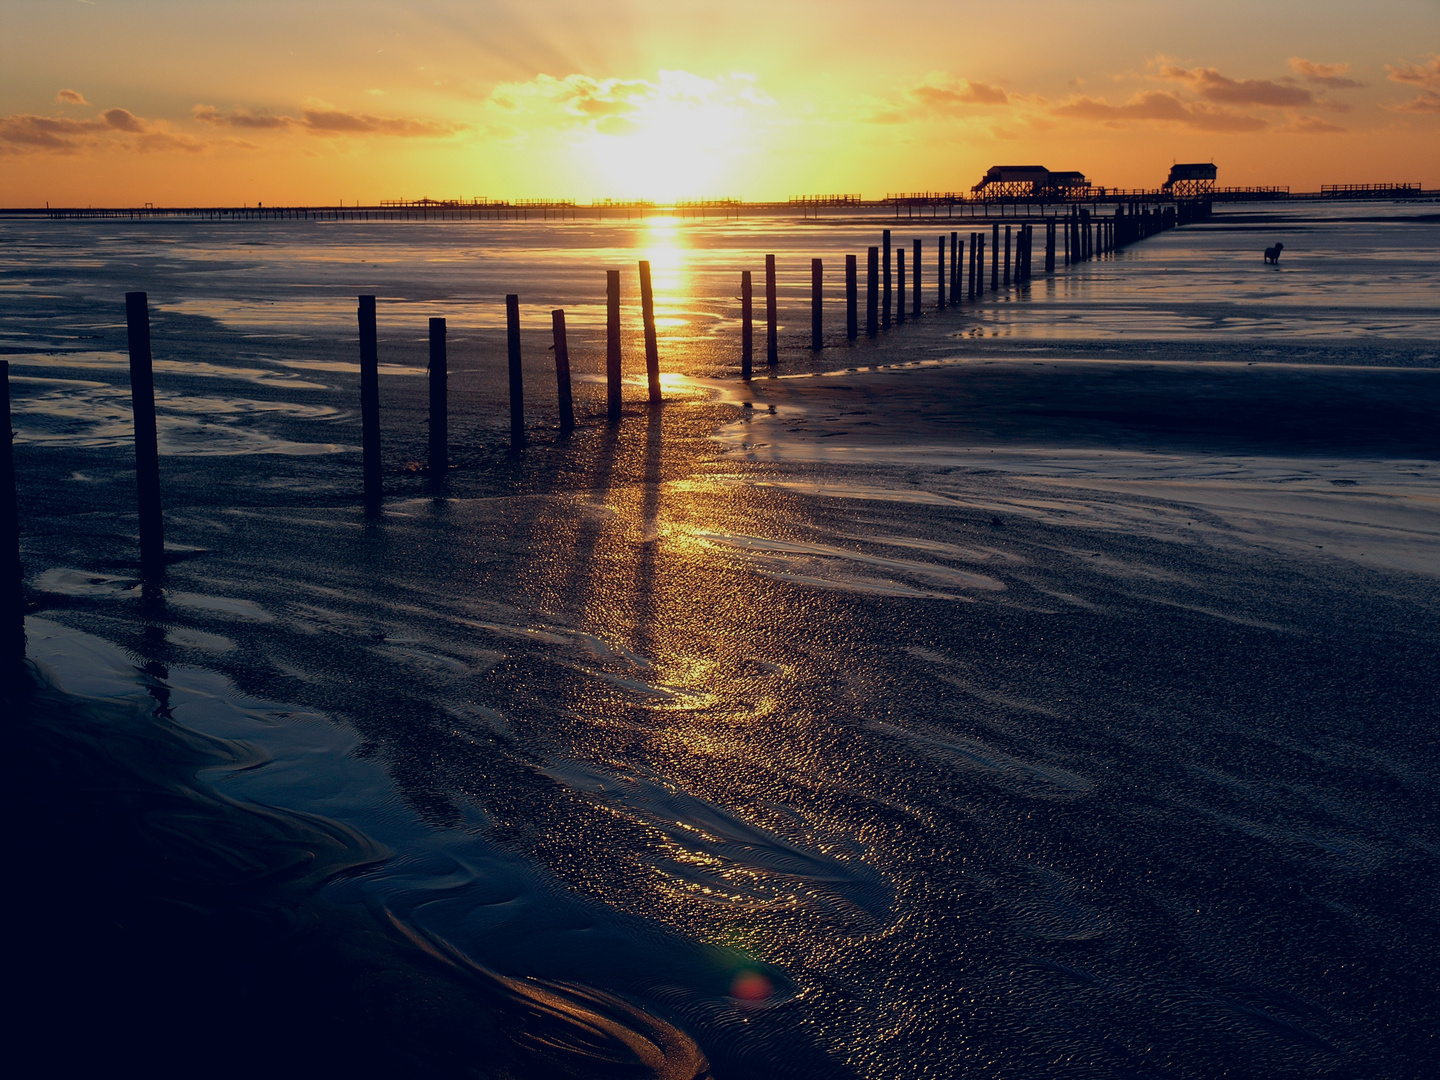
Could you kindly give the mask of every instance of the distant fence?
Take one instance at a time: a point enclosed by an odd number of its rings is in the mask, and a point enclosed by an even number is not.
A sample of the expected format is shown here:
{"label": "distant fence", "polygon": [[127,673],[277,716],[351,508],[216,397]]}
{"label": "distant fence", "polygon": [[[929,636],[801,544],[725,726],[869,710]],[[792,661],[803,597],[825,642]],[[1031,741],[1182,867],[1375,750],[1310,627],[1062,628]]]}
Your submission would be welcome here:
{"label": "distant fence", "polygon": [[1392,183],[1390,184],[1366,184],[1322,185],[1321,196],[1325,198],[1408,198],[1419,197],[1424,194],[1421,184]]}

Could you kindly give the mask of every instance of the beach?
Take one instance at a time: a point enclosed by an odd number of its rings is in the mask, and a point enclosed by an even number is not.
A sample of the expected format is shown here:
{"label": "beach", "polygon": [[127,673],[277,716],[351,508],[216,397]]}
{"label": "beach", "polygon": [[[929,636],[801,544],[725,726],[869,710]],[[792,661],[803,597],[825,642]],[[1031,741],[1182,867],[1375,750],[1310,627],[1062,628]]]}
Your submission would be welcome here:
{"label": "beach", "polygon": [[[32,671],[13,682],[11,780],[20,845],[11,924],[31,926],[21,965],[41,986],[21,1025],[47,1039],[89,1015],[101,1041],[73,1040],[76,1061],[105,1060],[106,1038],[227,1064],[485,1076],[1425,1076],[1433,1053],[1440,765],[1433,738],[1440,567],[1440,316],[1434,311],[1436,215],[1387,204],[1314,211],[1243,208],[850,345],[834,289],[824,351],[808,351],[808,252],[834,260],[877,242],[874,224],[782,226],[757,222],[548,228],[14,224],[0,282],[13,302],[0,344],[11,366]],[[163,596],[138,587],[122,292],[151,292],[169,566]],[[626,314],[627,414],[602,423],[603,268],[653,260],[667,403],[643,405],[637,320]],[[386,501],[378,517],[361,509],[354,294],[379,293]],[[738,275],[772,249],[785,264],[781,364],[738,380]],[[425,318],[451,319],[452,471],[425,472]],[[531,444],[521,455],[506,447],[503,294],[522,294]],[[579,429],[557,433],[547,313],[571,312]],[[901,222],[894,235],[933,243],[951,224]],[[1262,269],[1258,251],[1282,236],[1282,266]]]}

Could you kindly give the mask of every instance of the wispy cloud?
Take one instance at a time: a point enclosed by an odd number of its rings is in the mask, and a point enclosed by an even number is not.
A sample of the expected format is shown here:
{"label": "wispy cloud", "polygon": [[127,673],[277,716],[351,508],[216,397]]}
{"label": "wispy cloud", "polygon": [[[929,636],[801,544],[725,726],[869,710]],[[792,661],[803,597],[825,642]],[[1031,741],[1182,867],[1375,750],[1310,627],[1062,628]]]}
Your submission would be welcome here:
{"label": "wispy cloud", "polygon": [[1301,87],[1264,79],[1235,79],[1225,76],[1213,67],[1182,68],[1174,65],[1163,65],[1158,69],[1163,78],[1185,84],[1203,100],[1219,104],[1270,107],[1293,107],[1312,105],[1315,99],[1311,91]]}
{"label": "wispy cloud", "polygon": [[656,124],[669,128],[688,122],[701,125],[736,119],[744,109],[774,105],[753,75],[737,72],[710,78],[679,70],[659,70],[655,79],[594,78],[580,73],[557,77],[542,73],[529,81],[501,83],[486,97],[486,105],[509,134],[522,130],[584,127],[602,135],[621,135]]}
{"label": "wispy cloud", "polygon": [[1162,91],[1150,91],[1134,96],[1123,104],[1115,105],[1099,99],[1082,96],[1052,108],[1055,115],[1097,122],[1112,127],[1138,122],[1172,123],[1199,130],[1218,132],[1251,132],[1263,130],[1268,126],[1265,120],[1254,116],[1201,103],[1186,102],[1173,93]]}
{"label": "wispy cloud", "polygon": [[1392,81],[1419,86],[1429,90],[1440,92],[1440,55],[1434,55],[1428,62],[1420,64],[1411,64],[1387,65],[1388,78]]}
{"label": "wispy cloud", "polygon": [[443,138],[469,130],[470,125],[424,119],[378,116],[341,109],[322,102],[314,102],[303,107],[299,117],[258,112],[238,108],[224,113],[212,105],[197,104],[191,111],[195,119],[210,126],[235,128],[253,131],[296,129],[320,135],[384,135],[421,138]]}
{"label": "wispy cloud", "polygon": [[61,89],[56,96],[56,101],[61,104],[84,105],[89,105],[82,93],[73,89]]}
{"label": "wispy cloud", "polygon": [[1367,84],[1349,77],[1351,65],[1347,63],[1325,64],[1298,57],[1291,57],[1288,62],[1290,69],[1309,82],[1332,89],[1347,89],[1364,88]]}
{"label": "wispy cloud", "polygon": [[1299,116],[1274,130],[1281,133],[1300,134],[1332,134],[1345,133],[1348,129],[1312,116]]}
{"label": "wispy cloud", "polygon": [[1397,112],[1404,112],[1428,114],[1433,113],[1440,113],[1440,94],[1422,94],[1408,101],[1384,106],[1389,110]]}
{"label": "wispy cloud", "polygon": [[1388,104],[1384,107],[1390,111],[1425,114],[1440,113],[1440,55],[1434,55],[1426,62],[1418,64],[1408,64],[1386,65],[1387,75],[1390,81],[1421,88],[1420,94],[1406,102]]}
{"label": "wispy cloud", "polygon": [[35,152],[74,153],[100,145],[103,141],[120,139],[131,149],[143,152],[166,150],[198,151],[206,147],[202,141],[173,130],[169,125],[143,119],[123,108],[111,108],[88,120],[21,114],[0,117],[0,153],[31,153]]}
{"label": "wispy cloud", "polygon": [[912,86],[893,96],[864,117],[870,123],[893,125],[921,121],[993,116],[995,109],[1009,109],[1026,104],[1033,104],[1035,99],[1022,99],[1000,86],[951,75],[945,72],[933,71],[920,84]]}
{"label": "wispy cloud", "polygon": [[944,110],[974,106],[1002,106],[1010,103],[1010,96],[1003,88],[966,79],[929,81],[908,91],[909,97],[928,108]]}

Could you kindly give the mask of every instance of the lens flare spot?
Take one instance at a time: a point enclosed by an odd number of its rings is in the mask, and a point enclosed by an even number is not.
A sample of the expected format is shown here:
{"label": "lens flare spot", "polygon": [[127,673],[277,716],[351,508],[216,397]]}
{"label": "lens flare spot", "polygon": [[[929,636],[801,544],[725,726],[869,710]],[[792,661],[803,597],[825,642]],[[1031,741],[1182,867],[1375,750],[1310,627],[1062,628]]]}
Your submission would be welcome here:
{"label": "lens flare spot", "polygon": [[730,996],[739,1001],[750,1003],[759,1003],[770,999],[774,993],[773,983],[763,974],[753,970],[745,970],[737,974],[732,984]]}

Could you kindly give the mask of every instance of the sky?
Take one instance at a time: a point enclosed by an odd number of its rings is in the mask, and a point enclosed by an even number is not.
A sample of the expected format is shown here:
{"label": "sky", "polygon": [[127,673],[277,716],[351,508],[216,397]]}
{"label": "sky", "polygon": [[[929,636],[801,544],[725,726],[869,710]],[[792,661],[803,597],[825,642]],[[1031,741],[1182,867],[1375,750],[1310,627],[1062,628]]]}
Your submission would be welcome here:
{"label": "sky", "polygon": [[1412,182],[1440,188],[1440,0],[1210,0],[1033,0],[870,3],[866,0],[622,0],[409,0],[0,0],[0,206],[323,205],[415,198],[702,199],[783,200],[794,196],[968,190],[991,164],[1033,164],[1082,171],[1096,185],[1157,188],[1175,161],[1215,161],[1221,186],[1287,185],[1298,192],[1336,183]]}

